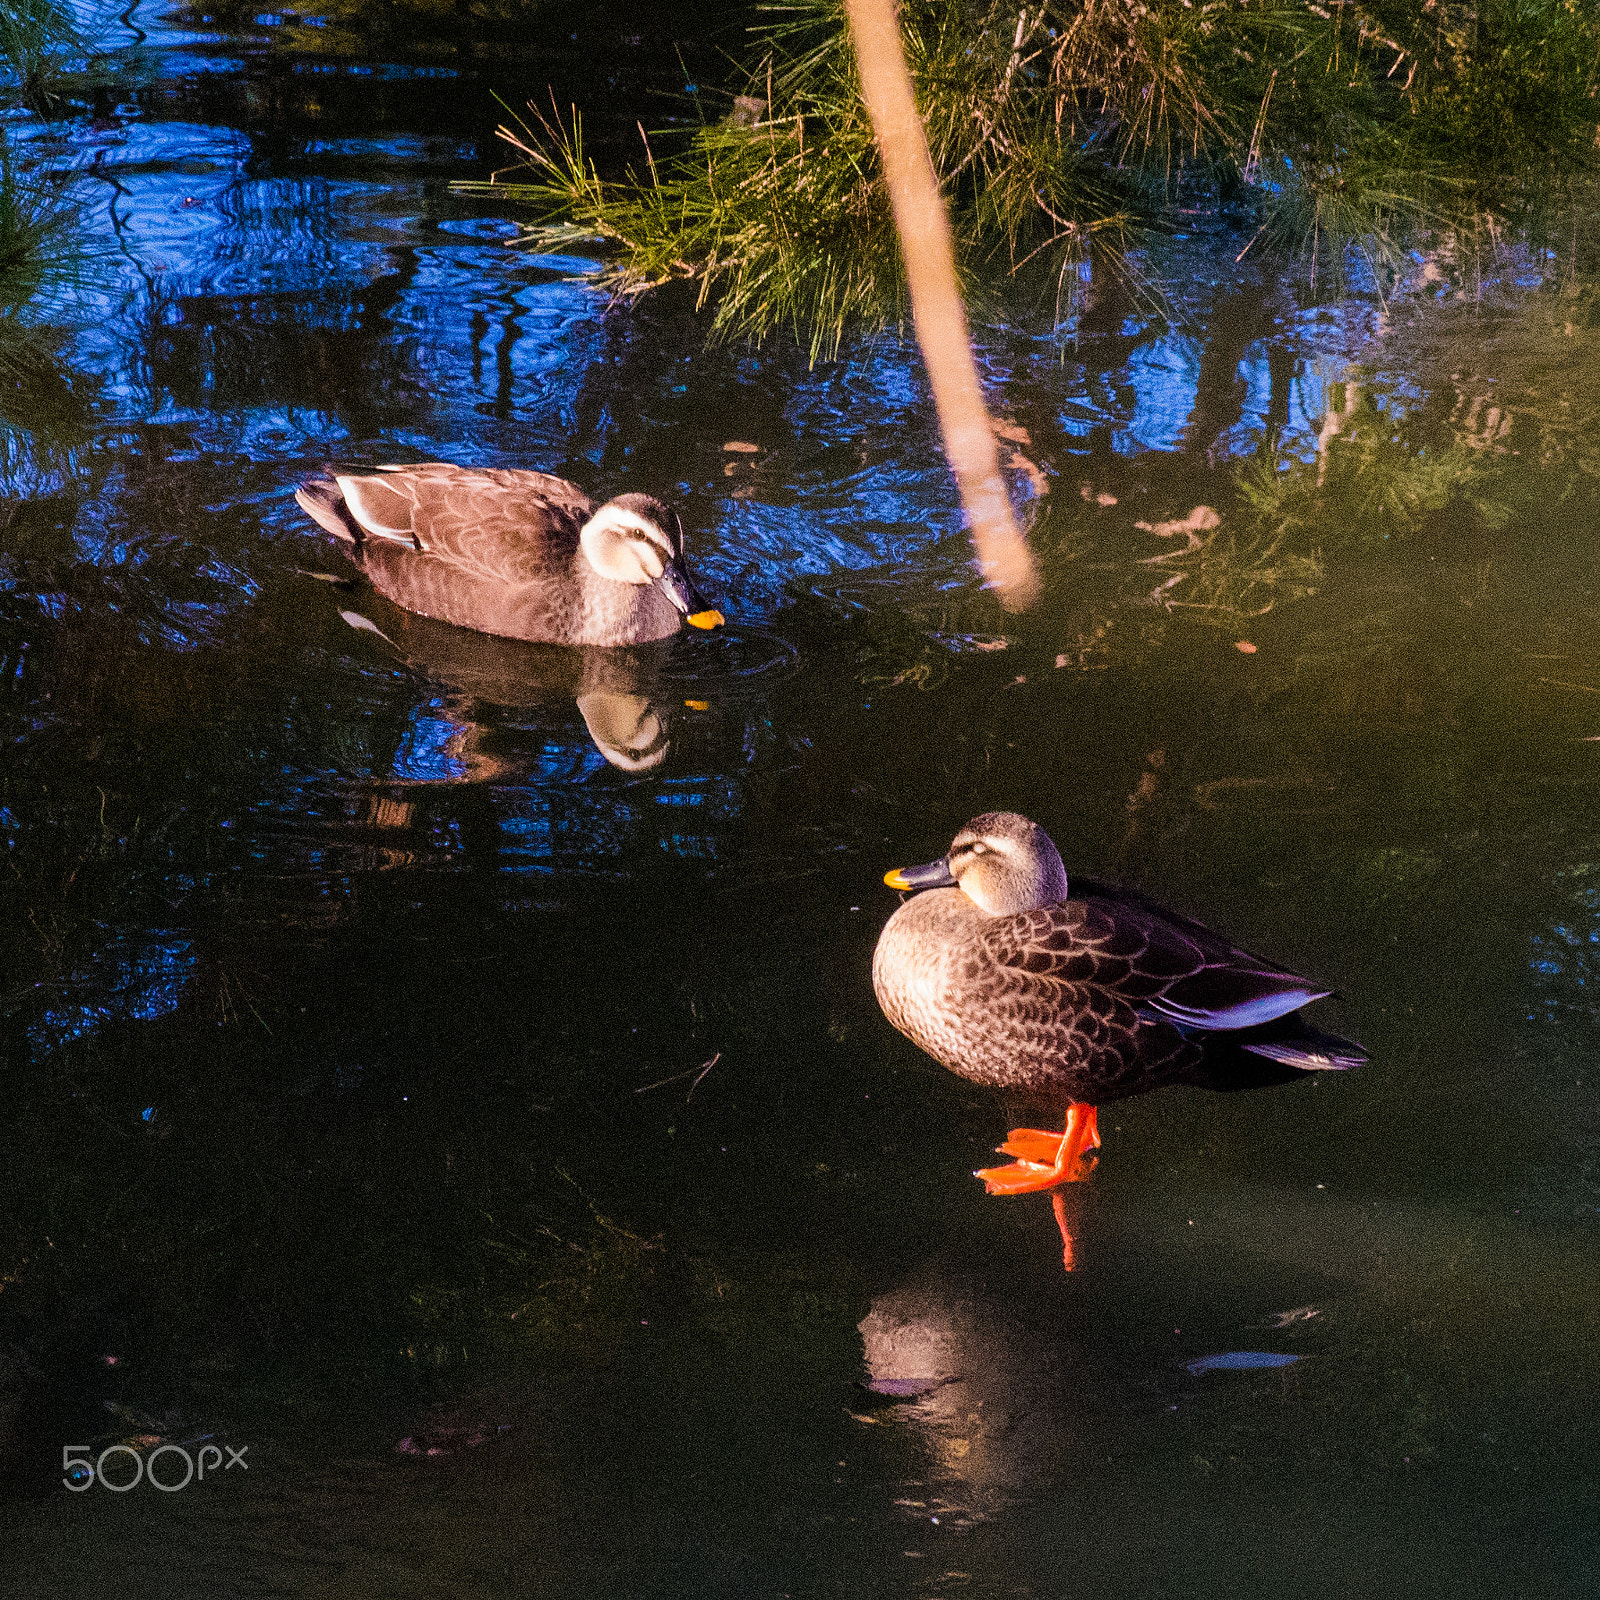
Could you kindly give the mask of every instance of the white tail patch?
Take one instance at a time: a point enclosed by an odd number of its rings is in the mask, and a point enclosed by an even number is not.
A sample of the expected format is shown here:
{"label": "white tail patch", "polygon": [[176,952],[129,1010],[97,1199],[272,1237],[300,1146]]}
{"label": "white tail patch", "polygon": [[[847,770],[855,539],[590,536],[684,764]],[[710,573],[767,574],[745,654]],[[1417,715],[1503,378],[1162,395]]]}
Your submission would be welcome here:
{"label": "white tail patch", "polygon": [[413,505],[408,498],[378,479],[339,475],[335,479],[351,514],[363,530],[371,536],[409,545],[419,550],[423,548],[412,527]]}
{"label": "white tail patch", "polygon": [[1260,995],[1228,1005],[1210,1006],[1188,1006],[1175,1002],[1168,996],[1159,996],[1149,1002],[1151,1009],[1182,1025],[1221,1031],[1247,1029],[1278,1019],[1332,993],[1311,988],[1286,984],[1275,992]]}

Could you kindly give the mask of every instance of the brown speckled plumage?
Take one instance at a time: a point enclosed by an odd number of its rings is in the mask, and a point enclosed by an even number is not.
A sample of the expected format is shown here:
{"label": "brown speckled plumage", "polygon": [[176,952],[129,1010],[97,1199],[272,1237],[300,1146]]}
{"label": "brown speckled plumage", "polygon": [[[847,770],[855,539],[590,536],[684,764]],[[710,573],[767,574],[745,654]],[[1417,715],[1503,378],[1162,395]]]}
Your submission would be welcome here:
{"label": "brown speckled plumage", "polygon": [[[873,986],[889,1021],[947,1068],[980,1083],[1038,1100],[1100,1104],[1180,1080],[1226,1087],[1293,1077],[1306,1070],[1354,1065],[1364,1058],[1358,1046],[1307,1027],[1298,1009],[1330,992],[1244,951],[1215,933],[1140,897],[1095,885],[1066,895],[1066,878],[1049,838],[1027,819],[1002,813],[975,818],[958,836],[945,862],[907,871],[930,884],[958,879],[962,887],[932,887],[904,902],[882,931],[873,960]],[[1002,906],[986,911],[974,892]]]}
{"label": "brown speckled plumage", "polygon": [[[379,592],[408,611],[486,633],[555,644],[630,645],[667,637],[678,630],[682,614],[658,586],[617,581],[596,571],[580,548],[579,532],[597,508],[577,486],[556,476],[529,470],[478,470],[434,463],[348,476],[378,506],[391,533],[376,537],[355,517],[338,480],[330,475],[303,483],[296,497],[303,508],[340,541]],[[628,495],[614,503],[634,508],[662,526],[678,564],[683,558],[681,527],[668,509],[645,495]]]}

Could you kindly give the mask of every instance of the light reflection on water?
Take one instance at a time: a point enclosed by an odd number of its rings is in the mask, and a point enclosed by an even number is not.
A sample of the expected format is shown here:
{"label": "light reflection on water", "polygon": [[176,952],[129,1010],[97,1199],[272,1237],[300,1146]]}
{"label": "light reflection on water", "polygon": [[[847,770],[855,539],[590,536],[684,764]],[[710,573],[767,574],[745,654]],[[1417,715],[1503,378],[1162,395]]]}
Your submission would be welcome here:
{"label": "light reflection on water", "polygon": [[[1165,246],[1175,332],[1114,305],[1074,344],[1024,310],[984,334],[984,364],[1025,468],[1012,472],[1047,574],[1045,603],[1011,621],[977,590],[915,359],[892,333],[812,371],[790,348],[707,352],[680,296],[610,310],[573,277],[583,263],[507,250],[505,221],[447,195],[476,146],[434,119],[375,135],[383,73],[321,72],[345,122],[232,127],[252,70],[235,37],[142,18],[156,43],[117,130],[16,129],[26,159],[80,165],[115,267],[60,361],[76,400],[7,416],[0,596],[2,1030],[14,1112],[0,1388],[13,1541],[35,1592],[76,1592],[113,1559],[136,1591],[716,1594],[1056,1594],[1090,1579],[1124,1593],[1574,1594],[1595,1558],[1594,1306],[1600,1190],[1592,986],[1595,630],[1591,262],[1517,257],[1570,288],[1466,302],[1459,272],[1395,298],[1300,306],[1287,279],[1234,278],[1217,240]],[[986,1200],[968,1178],[1005,1124],[991,1099],[924,1064],[877,1017],[865,975],[892,864],[936,852],[966,815],[1004,804],[1040,817],[1077,870],[1129,880],[1339,988],[1325,1021],[1362,1039],[1372,1066],[1336,1084],[1227,1098],[1179,1090],[1122,1106],[1076,1220],[1082,1266],[1067,1281],[1047,1206]],[[693,567],[732,625],[637,661],[460,638],[316,578],[347,572],[291,502],[295,480],[327,460],[433,459],[548,467],[602,494],[647,487],[683,506]],[[251,1438],[260,1476],[164,1504],[57,1490],[60,1445],[134,1436],[114,1401],[161,1435]],[[1186,1371],[1217,1351],[1302,1355],[1284,1371]],[[1235,468],[1271,451],[1259,524]],[[1205,505],[1220,513],[1214,539],[1160,532]],[[949,1380],[886,1404],[871,1379]]]}
{"label": "light reflection on water", "polygon": [[[48,1008],[30,1030],[29,1044],[38,1056],[91,1036],[111,1016],[149,1022],[173,1012],[181,1003],[195,964],[192,941],[153,929],[141,929],[132,936],[110,937],[94,951],[89,966],[64,979],[60,986],[61,997],[69,1003]],[[91,998],[73,1005],[73,996],[81,994]]]}

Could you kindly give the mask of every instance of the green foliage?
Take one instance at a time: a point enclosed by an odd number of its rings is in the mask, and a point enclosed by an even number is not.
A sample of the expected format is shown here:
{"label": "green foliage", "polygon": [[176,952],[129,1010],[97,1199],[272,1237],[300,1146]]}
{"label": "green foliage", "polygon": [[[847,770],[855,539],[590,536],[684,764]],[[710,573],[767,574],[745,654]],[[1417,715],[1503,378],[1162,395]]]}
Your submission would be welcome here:
{"label": "green foliage", "polygon": [[[20,174],[0,133],[0,324],[44,290],[59,290],[78,281],[86,265],[76,206],[58,188]],[[0,340],[0,370],[6,365],[5,340]]]}
{"label": "green foliage", "polygon": [[[78,209],[62,184],[23,171],[0,127],[0,381],[33,382],[50,364],[47,352],[35,347],[23,326],[22,311],[35,301],[55,299],[77,285],[93,262],[84,247]],[[89,53],[89,40],[73,13],[57,0],[0,0],[0,61],[12,82],[10,98],[41,117],[55,116],[69,107],[64,88],[63,65]]]}
{"label": "green foliage", "polygon": [[[1431,526],[1499,528],[1511,517],[1501,420],[1509,433],[1511,417],[1491,412],[1484,427],[1480,406],[1468,412],[1472,426],[1430,424],[1426,417],[1380,406],[1372,389],[1353,381],[1345,385],[1342,410],[1338,393],[1330,394],[1316,456],[1309,460],[1269,449],[1237,470],[1238,507],[1228,531],[1235,547],[1262,553],[1258,560],[1232,563],[1230,595],[1259,593],[1267,603],[1309,592],[1329,529],[1339,530],[1338,542],[1349,545],[1411,535]],[[1233,599],[1231,610],[1249,610]]]}
{"label": "green foliage", "polygon": [[19,85],[23,102],[39,115],[50,116],[60,110],[64,102],[58,78],[62,60],[86,54],[89,44],[70,11],[55,0],[5,0],[0,6],[0,60]]}
{"label": "green foliage", "polygon": [[538,206],[548,220],[531,233],[545,249],[597,235],[621,248],[610,285],[627,295],[681,276],[699,279],[702,304],[713,288],[721,289],[715,324],[759,337],[784,322],[838,332],[846,315],[868,306],[893,306],[899,291],[893,232],[886,209],[874,204],[866,169],[873,158],[865,117],[841,105],[835,117],[812,106],[780,126],[768,123],[757,136],[727,124],[704,128],[694,142],[693,155],[660,172],[647,150],[648,174],[604,183],[583,156],[581,123],[574,117],[570,133],[558,123],[543,123],[551,152],[524,130],[513,138],[542,182],[514,185],[510,194]]}
{"label": "green foliage", "polygon": [[[1170,226],[1174,206],[1225,209],[1255,229],[1247,247],[1299,253],[1336,271],[1352,244],[1365,252],[1380,283],[1419,228],[1499,226],[1532,203],[1551,178],[1595,167],[1600,20],[1589,0],[1364,0],[1053,0],[1019,9],[1013,0],[905,0],[899,11],[934,163],[943,181],[965,273],[976,283],[986,265],[1048,262],[1060,292],[1072,292],[1070,269],[1091,253],[1116,267],[1132,229]],[[893,231],[840,4],[805,0],[775,11],[723,119],[645,141],[644,161],[619,177],[603,176],[584,154],[580,121],[555,113],[502,130],[522,165],[478,188],[534,207],[527,240],[545,250],[596,237],[612,246],[602,281],[625,296],[682,276],[696,281],[717,333],[760,337],[785,324],[808,336],[813,355],[835,347],[848,321],[894,319],[902,310]]]}
{"label": "green foliage", "polygon": [[[766,35],[766,53],[721,121],[706,123],[659,157],[644,132],[644,163],[617,179],[603,178],[583,152],[581,122],[541,115],[501,132],[524,159],[513,180],[467,187],[531,204],[540,215],[527,237],[544,250],[597,236],[616,248],[603,279],[616,293],[633,294],[681,276],[697,280],[702,305],[716,295],[713,331],[759,338],[785,324],[809,339],[813,356],[833,349],[851,319],[892,320],[904,309],[896,241],[841,12],[829,4],[808,4]],[[908,40],[929,116],[929,144],[957,199],[957,233],[968,255],[1005,247],[1014,263],[1052,244],[1058,269],[1081,258],[1092,237],[1117,254],[1128,215],[1116,184],[1106,181],[1099,162],[1080,163],[1070,149],[1070,130],[1040,119],[1037,97],[1023,92],[1022,47],[987,30],[972,31],[961,7],[941,0],[916,7]]]}
{"label": "green foliage", "polygon": [[42,503],[57,489],[94,473],[95,380],[73,371],[57,352],[58,339],[48,330],[24,325],[14,316],[0,319],[0,548],[15,552],[25,541],[29,507],[39,507],[38,515],[46,515]]}
{"label": "green foliage", "polygon": [[1201,619],[1227,625],[1262,615],[1279,603],[1303,599],[1315,593],[1323,579],[1323,567],[1315,542],[1305,530],[1282,521],[1274,525],[1223,526],[1209,532],[1195,551],[1186,582],[1161,601],[1169,609],[1201,614]]}

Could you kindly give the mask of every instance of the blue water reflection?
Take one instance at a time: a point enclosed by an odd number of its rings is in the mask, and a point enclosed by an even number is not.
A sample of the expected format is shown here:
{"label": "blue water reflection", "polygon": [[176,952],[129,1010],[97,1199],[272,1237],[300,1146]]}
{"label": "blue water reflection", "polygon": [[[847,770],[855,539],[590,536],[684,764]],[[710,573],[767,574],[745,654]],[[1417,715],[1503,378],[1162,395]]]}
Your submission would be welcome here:
{"label": "blue water reflection", "polygon": [[29,1043],[41,1056],[90,1038],[109,1021],[151,1022],[171,1013],[181,1004],[199,959],[191,938],[144,928],[115,934],[97,949],[86,966],[73,971],[59,987],[62,1000],[48,1007],[28,1030]]}
{"label": "blue water reflection", "polygon": [[1600,977],[1600,884],[1583,882],[1595,869],[1581,865],[1560,874],[1567,913],[1532,936],[1530,966],[1544,1002],[1544,1020],[1555,1022],[1576,1014],[1590,1022],[1600,1021],[1595,995]]}
{"label": "blue water reflection", "polygon": [[1127,365],[1125,376],[1116,396],[1117,425],[1113,434],[1114,448],[1125,455],[1150,450],[1172,450],[1178,448],[1194,404],[1198,372],[1196,354],[1189,340],[1181,336],[1166,336],[1142,342]]}

